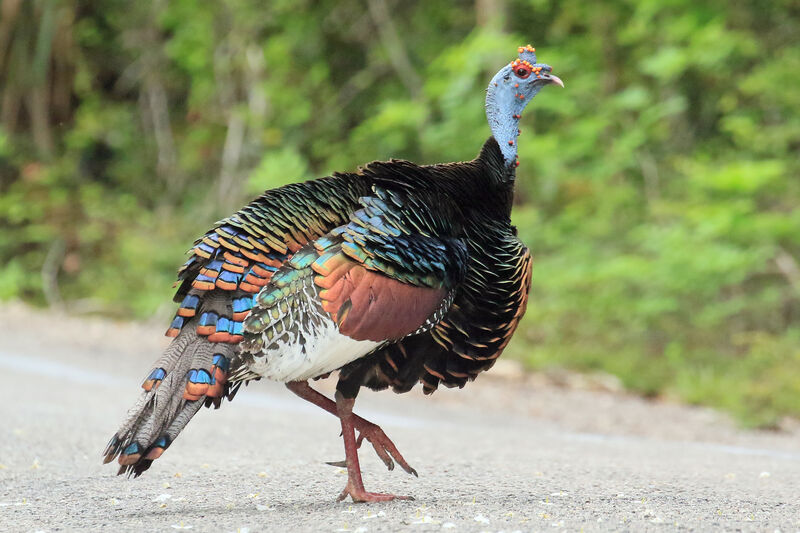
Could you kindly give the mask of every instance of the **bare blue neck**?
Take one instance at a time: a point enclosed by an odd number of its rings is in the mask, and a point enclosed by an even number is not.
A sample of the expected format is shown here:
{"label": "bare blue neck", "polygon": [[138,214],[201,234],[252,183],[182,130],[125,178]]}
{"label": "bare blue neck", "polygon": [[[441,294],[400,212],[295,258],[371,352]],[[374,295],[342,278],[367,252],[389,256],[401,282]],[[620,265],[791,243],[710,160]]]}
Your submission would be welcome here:
{"label": "bare blue neck", "polygon": [[510,67],[506,67],[498,72],[491,81],[488,87],[485,106],[487,119],[494,137],[499,145],[507,167],[515,167],[517,160],[517,139],[519,135],[519,121],[525,107],[538,91],[538,86],[531,94],[525,95],[519,90]]}

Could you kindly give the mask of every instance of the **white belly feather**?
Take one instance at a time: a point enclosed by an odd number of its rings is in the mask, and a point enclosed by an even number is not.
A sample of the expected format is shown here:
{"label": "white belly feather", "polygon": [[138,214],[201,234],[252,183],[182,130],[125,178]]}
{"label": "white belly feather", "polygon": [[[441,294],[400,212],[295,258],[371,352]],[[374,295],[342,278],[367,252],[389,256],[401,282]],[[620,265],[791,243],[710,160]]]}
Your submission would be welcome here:
{"label": "white belly feather", "polygon": [[[322,309],[318,294],[319,289],[314,285],[312,272],[309,268],[302,277],[282,286],[284,292],[277,298],[272,300],[266,308],[253,309],[259,320],[253,322],[261,336],[261,347],[247,363],[248,370],[269,379],[284,382],[310,379],[335,370],[371,352],[383,343],[366,340],[355,340],[340,333],[338,327],[329,314]],[[269,287],[261,290],[279,292]],[[249,320],[245,320],[246,328]]]}
{"label": "white belly feather", "polygon": [[250,370],[272,380],[284,382],[310,379],[337,369],[367,354],[382,344],[372,341],[358,341],[341,334],[333,321],[326,316],[322,318],[315,329],[298,336],[286,335],[273,342],[263,355],[257,356],[249,366]]}

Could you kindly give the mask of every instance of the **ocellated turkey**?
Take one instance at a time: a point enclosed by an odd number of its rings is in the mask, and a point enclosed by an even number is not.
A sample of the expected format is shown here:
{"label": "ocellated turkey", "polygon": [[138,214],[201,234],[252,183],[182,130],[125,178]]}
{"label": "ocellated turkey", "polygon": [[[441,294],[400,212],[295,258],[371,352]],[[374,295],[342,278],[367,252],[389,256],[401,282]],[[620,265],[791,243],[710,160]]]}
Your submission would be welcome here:
{"label": "ocellated turkey", "polygon": [[[194,243],[189,260],[179,269],[178,310],[166,335],[175,338],[144,381],[140,398],[104,451],[106,463],[118,458],[121,473],[138,476],[160,457],[202,405],[219,407],[224,398],[232,399],[243,383],[263,377],[284,382],[291,391],[340,418],[349,480],[339,499],[351,496],[354,501],[388,500],[398,496],[365,492],[356,451],[365,438],[391,470],[395,462],[417,475],[380,428],[352,412],[360,387],[406,392],[419,383],[428,394],[440,385],[461,387],[492,365],[508,343],[524,313],[531,281],[531,257],[510,222],[517,158],[518,125],[523,109],[545,84],[564,85],[548,65],[537,63],[534,48],[526,46],[492,78],[487,91],[486,112],[492,134],[473,161],[423,166],[400,160],[370,163],[359,170],[269,190],[237,212],[219,222]],[[324,376],[339,371],[334,400],[311,388],[307,380]]]}

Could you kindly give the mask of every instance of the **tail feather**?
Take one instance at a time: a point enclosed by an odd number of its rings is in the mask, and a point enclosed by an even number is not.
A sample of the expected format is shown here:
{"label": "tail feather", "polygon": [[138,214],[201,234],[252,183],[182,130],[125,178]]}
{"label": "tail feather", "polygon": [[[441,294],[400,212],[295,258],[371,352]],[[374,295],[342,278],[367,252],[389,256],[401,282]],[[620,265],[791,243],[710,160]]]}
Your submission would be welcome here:
{"label": "tail feather", "polygon": [[134,428],[139,427],[152,413],[154,405],[154,398],[164,379],[174,368],[179,358],[186,350],[188,345],[192,340],[192,331],[187,329],[184,334],[174,339],[166,350],[161,358],[156,362],[154,370],[149,374],[142,386],[144,391],[136,403],[128,412],[125,420],[122,424],[120,429],[111,440],[106,448],[104,462],[107,463],[113,460],[122,449],[123,443],[127,441]]}
{"label": "tail feather", "polygon": [[117,458],[120,466],[118,473],[138,476],[150,467],[152,461],[159,458],[203,405],[219,407],[225,397],[232,398],[228,376],[232,361],[236,353],[236,347],[231,344],[210,342],[206,336],[198,334],[194,324],[188,323],[181,330],[156,364],[142,385],[143,392],[120,428],[111,439],[104,452],[104,462],[108,463]]}
{"label": "tail feather", "polygon": [[183,429],[203,405],[203,401],[199,400],[184,402],[174,419],[166,431],[147,448],[145,452],[140,452],[136,455],[130,456],[121,455],[119,460],[121,465],[117,475],[125,473],[137,477],[149,468],[154,460],[160,457],[166,449]]}

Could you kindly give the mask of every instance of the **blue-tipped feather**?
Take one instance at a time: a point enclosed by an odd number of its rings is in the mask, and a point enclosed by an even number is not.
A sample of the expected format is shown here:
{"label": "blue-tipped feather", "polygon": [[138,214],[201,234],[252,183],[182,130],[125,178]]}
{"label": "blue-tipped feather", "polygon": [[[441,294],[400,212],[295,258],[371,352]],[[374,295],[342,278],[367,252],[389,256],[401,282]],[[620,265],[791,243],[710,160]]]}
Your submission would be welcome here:
{"label": "blue-tipped feather", "polygon": [[161,368],[155,368],[150,374],[147,379],[150,380],[159,380],[157,381],[163,380],[166,375],[166,373],[165,369]]}
{"label": "blue-tipped feather", "polygon": [[189,294],[182,300],[181,307],[189,309],[196,310],[199,304],[199,297],[195,295]]}
{"label": "blue-tipped feather", "polygon": [[195,279],[196,282],[208,282],[213,284],[215,282],[215,278],[213,278],[204,274],[198,274]]}
{"label": "blue-tipped feather", "polygon": [[231,325],[232,321],[226,317],[220,317],[216,325],[216,332],[226,332],[231,333]]}
{"label": "blue-tipped feather", "polygon": [[219,272],[222,266],[223,262],[223,261],[216,259],[204,266],[208,270],[212,271]]}
{"label": "blue-tipped feather", "polygon": [[133,455],[141,453],[141,449],[138,443],[134,442],[129,445],[124,449],[123,454],[126,455]]}
{"label": "blue-tipped feather", "polygon": [[229,371],[230,362],[224,355],[220,354],[215,354],[213,357],[213,365],[225,372]]}
{"label": "blue-tipped feather", "polygon": [[240,274],[225,270],[222,270],[218,278],[224,282],[229,283],[238,284],[241,278],[241,274]]}
{"label": "blue-tipped feather", "polygon": [[244,312],[252,309],[253,301],[251,297],[242,297],[244,298],[239,298],[233,301],[232,307],[234,313]]}
{"label": "blue-tipped feather", "polygon": [[197,248],[209,254],[211,254],[216,250],[213,247],[205,243],[201,242],[197,244]]}
{"label": "blue-tipped feather", "polygon": [[235,229],[227,225],[224,225],[217,228],[218,233],[220,230],[228,236],[232,237],[236,235],[237,233]]}
{"label": "blue-tipped feather", "polygon": [[211,376],[207,370],[203,369],[190,369],[188,378],[191,383],[200,384],[211,384],[212,380]]}
{"label": "blue-tipped feather", "polygon": [[215,326],[217,323],[219,317],[218,317],[217,313],[211,312],[203,312],[198,323],[198,326]]}

